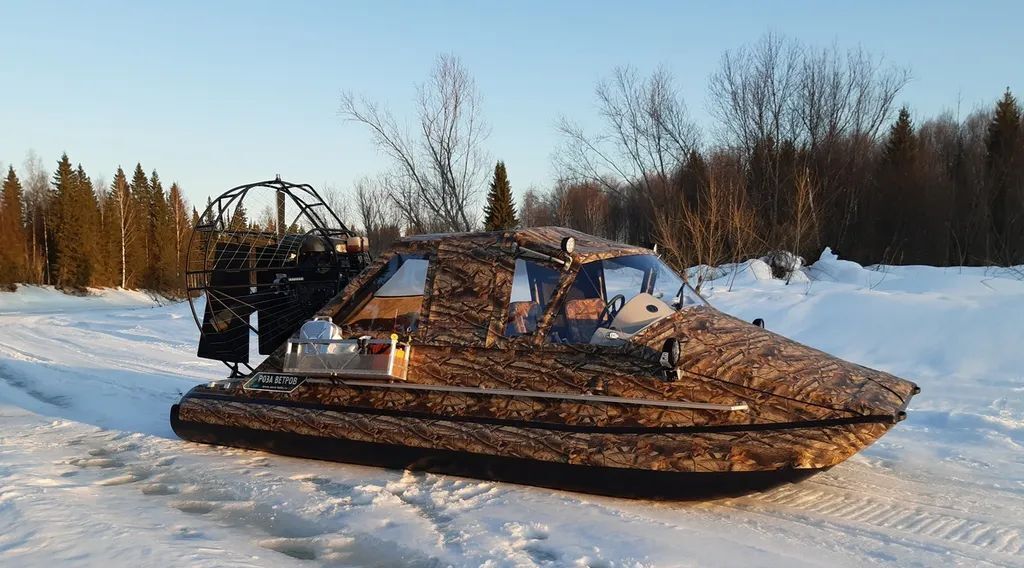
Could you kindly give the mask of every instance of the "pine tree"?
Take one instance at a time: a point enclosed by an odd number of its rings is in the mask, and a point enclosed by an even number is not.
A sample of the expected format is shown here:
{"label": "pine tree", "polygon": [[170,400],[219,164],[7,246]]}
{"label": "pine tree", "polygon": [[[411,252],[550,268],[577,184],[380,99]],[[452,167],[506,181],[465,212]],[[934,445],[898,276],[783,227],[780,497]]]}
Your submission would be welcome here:
{"label": "pine tree", "polygon": [[56,283],[58,287],[75,290],[80,290],[93,283],[93,274],[99,252],[97,248],[98,208],[91,181],[80,164],[74,170],[68,157],[65,153],[60,160],[51,182],[54,194],[52,213],[53,241],[51,246],[54,256]]}
{"label": "pine tree", "polygon": [[[206,232],[195,233],[196,238],[188,238],[183,241],[184,249],[182,253],[182,273],[184,274],[189,268],[188,258],[198,259],[202,256],[201,252],[205,244],[204,240]],[[202,218],[197,210],[194,206],[192,209],[191,225],[192,229],[198,226],[202,223]]]}
{"label": "pine tree", "polygon": [[487,200],[484,224],[485,230],[490,231],[513,229],[519,225],[510,185],[504,162],[500,161],[496,164]]}
{"label": "pine tree", "polygon": [[249,229],[249,223],[246,210],[243,204],[239,202],[236,207],[229,222],[229,228],[233,230],[244,231]]}
{"label": "pine tree", "polygon": [[53,252],[53,272],[56,284],[59,288],[78,289],[83,287],[88,283],[81,281],[81,259],[77,249],[79,235],[76,226],[80,221],[80,213],[77,202],[79,179],[66,153],[59,160],[51,181],[54,193],[54,199],[51,217],[54,237],[50,247]]}
{"label": "pine tree", "polygon": [[917,144],[913,126],[908,108],[905,106],[900,109],[897,120],[890,128],[889,136],[886,141],[883,156],[883,162],[889,165],[899,165],[913,162],[916,156]]}
{"label": "pine tree", "polygon": [[129,250],[128,259],[128,272],[134,275],[134,283],[129,279],[129,286],[147,288],[151,286],[151,273],[150,266],[153,255],[153,248],[151,226],[151,188],[149,179],[141,165],[137,162],[129,187],[132,202],[131,206],[133,217],[134,232],[133,247]]}
{"label": "pine tree", "polygon": [[1021,130],[1021,109],[1008,88],[1002,99],[997,103],[994,114],[987,128],[986,145],[986,160],[988,195],[990,202],[993,242],[998,261],[1014,263],[1024,260],[1024,186],[1024,142]]}
{"label": "pine tree", "polygon": [[77,222],[74,229],[78,241],[77,252],[80,257],[78,261],[78,278],[82,285],[97,285],[101,284],[98,278],[101,272],[101,251],[99,239],[100,219],[98,204],[92,182],[80,163],[75,173],[76,184],[74,201],[77,209]]}
{"label": "pine tree", "polygon": [[175,248],[176,239],[170,207],[157,172],[154,170],[150,178],[150,202],[149,227],[152,255],[150,259],[148,285],[151,289],[162,292],[166,292],[176,285],[175,276],[176,263]]}
{"label": "pine tree", "polygon": [[3,183],[2,190],[0,194],[0,287],[6,287],[25,280],[28,276],[28,252],[24,224],[25,217],[22,186],[13,167],[9,167],[7,176]]}
{"label": "pine tree", "polygon": [[203,224],[212,226],[216,221],[216,216],[212,206],[212,200],[209,196],[207,200],[207,205],[204,211],[203,218],[204,216]]}
{"label": "pine tree", "polygon": [[[69,262],[73,262],[73,256],[61,250],[65,235],[70,224],[65,222],[65,210],[70,208],[74,182],[74,171],[66,152],[58,162],[58,168],[52,173],[46,200],[48,205],[45,211],[44,228],[44,246],[47,252],[46,259],[48,276],[48,283],[60,287],[65,286],[61,276],[66,277],[69,272],[67,268],[62,270],[61,263],[62,257]],[[70,247],[73,239],[67,238],[68,244],[63,246]]]}
{"label": "pine tree", "polygon": [[[171,187],[168,196],[168,205],[170,212],[171,228],[173,232],[174,250],[173,275],[173,288],[182,287],[185,259],[185,253],[189,237],[189,232],[193,226],[188,215],[188,207],[183,196],[179,185],[175,182]],[[194,217],[198,216],[193,208]]]}
{"label": "pine tree", "polygon": [[917,156],[918,142],[908,108],[902,107],[896,120],[891,127],[883,149],[873,202],[874,232],[874,245],[871,249],[877,251],[886,251],[890,259],[901,253],[908,254],[912,257],[919,253],[914,247],[919,243],[907,244],[912,238],[908,221],[912,218],[911,205],[919,202],[917,182]]}

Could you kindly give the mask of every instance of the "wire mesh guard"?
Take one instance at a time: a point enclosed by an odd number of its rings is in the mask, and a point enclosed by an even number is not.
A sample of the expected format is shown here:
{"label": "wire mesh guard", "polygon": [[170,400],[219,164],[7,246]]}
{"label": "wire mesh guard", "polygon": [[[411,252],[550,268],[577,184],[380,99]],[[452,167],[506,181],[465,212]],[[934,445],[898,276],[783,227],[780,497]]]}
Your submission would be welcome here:
{"label": "wire mesh guard", "polygon": [[186,286],[192,311],[200,331],[198,356],[223,361],[237,373],[238,364],[249,366],[249,335],[257,335],[259,354],[269,354],[284,343],[300,325],[335,295],[370,262],[366,239],[350,231],[311,186],[288,183],[278,179],[234,187],[211,202],[193,229],[186,261]]}

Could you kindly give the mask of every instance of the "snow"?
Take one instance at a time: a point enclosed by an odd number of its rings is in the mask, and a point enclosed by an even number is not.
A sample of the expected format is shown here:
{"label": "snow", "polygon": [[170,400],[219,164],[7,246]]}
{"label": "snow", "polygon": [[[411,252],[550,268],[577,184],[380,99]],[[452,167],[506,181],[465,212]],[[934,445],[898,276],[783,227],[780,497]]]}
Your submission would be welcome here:
{"label": "snow", "polygon": [[106,307],[151,307],[155,304],[167,303],[168,299],[141,291],[114,289],[88,289],[88,294],[76,295],[59,293],[53,286],[18,285],[17,293],[0,292],[0,314],[73,312]]}
{"label": "snow", "polygon": [[721,269],[703,287],[713,305],[745,319],[764,318],[768,328],[834,354],[914,380],[924,389],[912,402],[908,419],[863,453],[822,475],[760,494],[693,504],[631,501],[453,477],[312,461],[182,442],[169,431],[168,408],[193,384],[225,376],[223,365],[194,357],[196,332],[188,304],[157,301],[144,294],[110,289],[79,298],[36,286],[0,294],[0,566],[270,566],[336,565],[385,566],[717,566],[1024,565],[1024,273],[1021,269],[858,266],[827,252],[816,262],[795,272],[788,282],[772,279],[770,268],[761,259]]}

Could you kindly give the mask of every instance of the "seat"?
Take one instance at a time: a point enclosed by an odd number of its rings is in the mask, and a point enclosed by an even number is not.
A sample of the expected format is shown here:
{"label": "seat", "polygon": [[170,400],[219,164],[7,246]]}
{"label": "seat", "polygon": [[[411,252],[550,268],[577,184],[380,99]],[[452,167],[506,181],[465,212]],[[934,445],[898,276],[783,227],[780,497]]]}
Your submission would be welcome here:
{"label": "seat", "polygon": [[599,298],[585,298],[566,301],[565,313],[570,334],[570,341],[574,343],[587,343],[597,328],[598,319],[605,305],[604,299]]}
{"label": "seat", "polygon": [[505,333],[506,337],[511,337],[528,334],[536,330],[538,317],[540,313],[540,307],[537,302],[529,301],[520,301],[516,302],[510,302]]}

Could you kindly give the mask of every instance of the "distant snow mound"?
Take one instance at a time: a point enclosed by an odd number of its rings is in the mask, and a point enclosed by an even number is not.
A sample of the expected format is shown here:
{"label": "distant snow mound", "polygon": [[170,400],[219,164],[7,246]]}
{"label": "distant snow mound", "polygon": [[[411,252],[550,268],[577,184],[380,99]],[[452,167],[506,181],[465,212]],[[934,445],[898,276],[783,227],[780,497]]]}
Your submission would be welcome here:
{"label": "distant snow mound", "polygon": [[744,270],[746,263],[740,264],[724,264],[720,266],[712,266],[703,264],[690,267],[686,269],[685,274],[688,282],[699,290],[706,286],[712,285],[712,283],[731,276],[738,270]]}
{"label": "distant snow mound", "polygon": [[746,267],[755,280],[764,281],[773,279],[773,268],[763,259],[751,259]]}
{"label": "distant snow mound", "polygon": [[838,255],[834,253],[830,247],[825,247],[817,261],[808,267],[811,279],[853,284],[863,284],[867,277],[865,268],[856,262],[844,260],[840,260]]}
{"label": "distant snow mound", "polygon": [[[693,282],[702,282],[709,285],[726,285],[730,288],[736,286],[753,286],[760,282],[764,282],[776,280],[774,276],[772,267],[762,258],[755,258],[743,262],[726,264],[716,267],[709,267],[705,265],[701,265],[688,269],[688,274]],[[807,282],[808,278],[801,270],[797,270],[790,281]],[[696,278],[702,276],[703,280]]]}
{"label": "distant snow mound", "polygon": [[729,286],[750,286],[762,281],[768,281],[773,280],[771,267],[764,260],[755,258],[739,263],[725,264],[710,270],[703,271],[707,282],[713,282],[724,283]]}
{"label": "distant snow mound", "polygon": [[804,259],[792,252],[784,250],[779,250],[771,252],[760,259],[770,267],[771,271],[771,276],[776,279],[792,281],[793,277],[798,275],[802,276],[801,269],[805,263]]}

